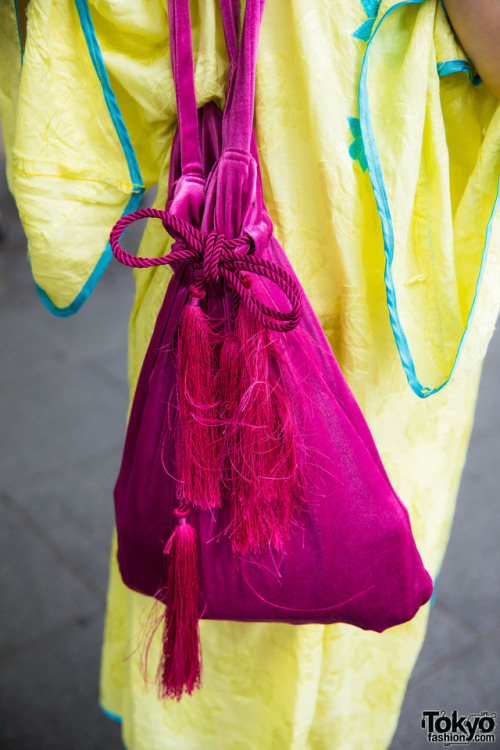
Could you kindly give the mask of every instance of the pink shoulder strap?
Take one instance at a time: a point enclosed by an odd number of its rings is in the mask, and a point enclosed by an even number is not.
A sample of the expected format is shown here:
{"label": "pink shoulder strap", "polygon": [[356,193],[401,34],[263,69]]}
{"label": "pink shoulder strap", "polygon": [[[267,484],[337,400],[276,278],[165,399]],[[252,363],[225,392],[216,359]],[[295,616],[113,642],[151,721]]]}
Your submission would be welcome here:
{"label": "pink shoulder strap", "polygon": [[[253,125],[255,73],[260,28],[265,0],[247,0],[240,43],[238,45],[239,19],[239,0],[220,0],[221,11],[229,63],[227,94],[223,123],[223,144],[225,148],[249,151]],[[194,78],[190,11],[189,0],[168,0],[170,51],[177,106],[181,151],[182,174],[203,174],[202,167]]]}
{"label": "pink shoulder strap", "polygon": [[200,144],[198,134],[198,121],[194,80],[190,9],[188,0],[168,0],[168,15],[171,63],[175,88],[179,128],[181,152],[182,174],[203,174],[202,168]]}
{"label": "pink shoulder strap", "polygon": [[249,152],[253,126],[255,83],[255,72],[260,30],[265,0],[247,0],[240,43],[238,47],[239,15],[239,0],[220,0],[221,10],[229,62],[228,89],[223,124],[223,148],[238,149]]}

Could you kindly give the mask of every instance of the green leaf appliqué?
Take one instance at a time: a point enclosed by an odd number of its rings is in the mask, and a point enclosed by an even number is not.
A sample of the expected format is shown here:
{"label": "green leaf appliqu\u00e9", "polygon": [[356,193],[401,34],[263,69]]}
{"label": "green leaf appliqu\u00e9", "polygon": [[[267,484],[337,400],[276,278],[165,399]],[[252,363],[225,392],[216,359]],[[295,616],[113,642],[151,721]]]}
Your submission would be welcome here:
{"label": "green leaf appliqu\u00e9", "polygon": [[367,42],[369,39],[376,19],[381,2],[381,0],[361,0],[365,12],[368,18],[356,30],[352,35],[353,36]]}
{"label": "green leaf appliqu\u00e9", "polygon": [[367,162],[362,138],[359,118],[348,117],[349,126],[354,139],[349,148],[349,154],[354,161],[358,160],[363,172],[367,170]]}

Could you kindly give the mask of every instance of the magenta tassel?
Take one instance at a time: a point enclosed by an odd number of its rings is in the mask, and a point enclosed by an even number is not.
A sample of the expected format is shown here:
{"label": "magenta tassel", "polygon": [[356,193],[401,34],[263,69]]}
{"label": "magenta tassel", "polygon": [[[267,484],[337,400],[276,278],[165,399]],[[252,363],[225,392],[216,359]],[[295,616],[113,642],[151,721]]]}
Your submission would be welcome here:
{"label": "magenta tassel", "polygon": [[208,318],[199,305],[204,293],[192,286],[188,300],[181,313],[178,330],[178,397],[180,429],[177,445],[177,462],[182,485],[180,496],[187,499],[192,505],[205,509],[221,506],[221,474],[220,443],[217,404],[213,379],[213,337]]}
{"label": "magenta tassel", "polygon": [[158,673],[159,681],[159,697],[181,699],[184,692],[191,694],[193,690],[201,685],[201,648],[199,634],[199,606],[200,588],[198,564],[198,536],[196,530],[187,521],[188,511],[176,510],[177,524],[164,549],[164,553],[169,555],[169,569],[163,639],[163,654]]}
{"label": "magenta tassel", "polygon": [[225,448],[222,478],[225,490],[230,494],[232,490],[232,459],[234,451],[234,441],[231,436],[234,431],[234,422],[239,402],[240,392],[239,353],[234,331],[229,331],[224,337],[220,351],[218,375],[217,381],[221,423],[224,430]]}
{"label": "magenta tassel", "polygon": [[231,519],[229,529],[234,550],[242,554],[271,546],[281,550],[297,519],[302,497],[299,474],[298,439],[290,397],[280,383],[276,382],[269,373],[269,362],[274,353],[272,334],[247,310],[245,305],[240,305],[236,322],[234,342],[228,337],[221,350],[220,367],[221,402],[225,404],[226,440],[229,468],[231,500]]}

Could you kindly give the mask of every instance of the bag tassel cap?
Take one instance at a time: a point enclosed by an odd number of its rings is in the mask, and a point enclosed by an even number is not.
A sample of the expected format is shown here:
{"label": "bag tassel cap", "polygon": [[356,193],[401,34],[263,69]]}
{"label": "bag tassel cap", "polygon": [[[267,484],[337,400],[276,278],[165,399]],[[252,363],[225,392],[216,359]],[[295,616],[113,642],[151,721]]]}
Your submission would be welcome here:
{"label": "bag tassel cap", "polygon": [[169,556],[169,568],[163,637],[163,652],[158,674],[159,699],[174,698],[179,701],[184,693],[191,694],[194,689],[201,687],[201,649],[199,633],[199,609],[200,587],[198,563],[198,535],[194,527],[187,522],[189,510],[185,509],[174,510],[177,521],[175,528],[164,548],[164,554]]}

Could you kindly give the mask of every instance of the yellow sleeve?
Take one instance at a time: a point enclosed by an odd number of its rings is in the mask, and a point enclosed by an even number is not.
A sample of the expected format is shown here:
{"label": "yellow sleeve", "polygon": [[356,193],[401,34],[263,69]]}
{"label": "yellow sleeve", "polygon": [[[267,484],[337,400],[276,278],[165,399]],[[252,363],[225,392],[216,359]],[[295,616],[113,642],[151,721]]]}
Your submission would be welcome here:
{"label": "yellow sleeve", "polygon": [[364,57],[359,86],[360,127],[367,165],[381,222],[386,260],[385,277],[389,316],[405,371],[412,388],[421,398],[432,394],[445,385],[450,378],[468,372],[483,358],[500,310],[500,229],[497,210],[500,167],[500,103],[481,82],[456,39],[440,0],[408,0],[401,2],[382,0]]}
{"label": "yellow sleeve", "polygon": [[21,48],[14,1],[4,4],[2,11],[2,41],[7,40],[9,49],[3,46],[2,58],[12,58],[8,80],[3,72],[0,100],[2,120],[9,160],[10,183],[27,237],[32,272],[42,301],[55,315],[66,316],[76,312],[91,292],[110,259],[109,232],[117,218],[137,208],[144,190],[155,184],[171,140],[176,117],[170,69],[166,14],[160,1],[125,4],[102,2],[91,8],[85,0],[32,0],[28,9],[28,25],[21,69]]}
{"label": "yellow sleeve", "polygon": [[16,3],[12,1],[0,4],[0,119],[6,158],[8,188],[13,191],[12,166],[12,153],[15,133],[18,95],[21,75],[22,59],[22,39]]}

